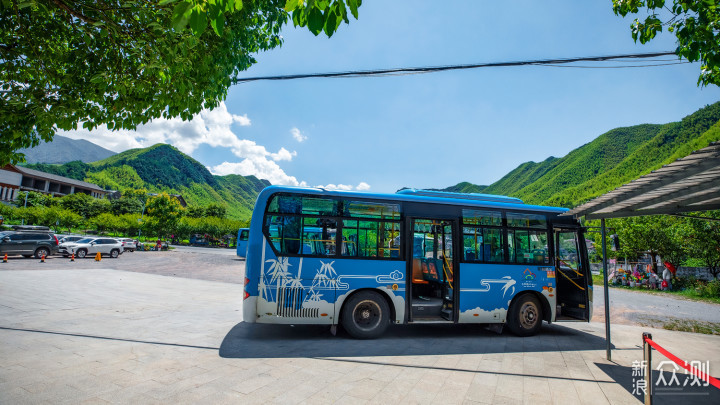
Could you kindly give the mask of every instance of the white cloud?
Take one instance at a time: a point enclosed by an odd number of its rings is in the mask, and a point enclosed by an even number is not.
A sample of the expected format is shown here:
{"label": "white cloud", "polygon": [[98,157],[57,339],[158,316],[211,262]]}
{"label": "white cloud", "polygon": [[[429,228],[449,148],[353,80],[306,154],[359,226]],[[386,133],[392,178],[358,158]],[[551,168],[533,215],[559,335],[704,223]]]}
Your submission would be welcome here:
{"label": "white cloud", "polygon": [[239,174],[245,176],[253,175],[261,179],[265,179],[276,185],[306,186],[306,182],[299,182],[296,177],[287,175],[275,162],[267,160],[256,160],[246,159],[238,163],[224,162],[219,165],[207,168],[214,174],[219,175]]}
{"label": "white cloud", "polygon": [[293,151],[294,152],[290,152],[284,148],[282,148],[276,153],[272,153],[269,155],[273,160],[277,161],[281,161],[285,160],[287,161],[291,161],[293,157],[297,156],[297,152]]}
{"label": "white cloud", "polygon": [[315,187],[322,188],[328,190],[332,190],[349,191],[354,190],[361,191],[365,191],[370,189],[370,185],[365,182],[361,182],[356,186],[341,184],[337,184],[319,185]]}
{"label": "white cloud", "polygon": [[290,131],[293,137],[296,141],[301,143],[308,139],[308,137],[301,132],[298,128],[294,127],[290,130]]}
{"label": "white cloud", "polygon": [[235,156],[243,160],[235,163],[225,162],[209,169],[215,174],[230,174],[253,175],[259,178],[269,180],[272,184],[301,185],[295,177],[287,175],[276,162],[283,161],[290,161],[298,154],[282,147],[275,153],[269,151],[264,147],[251,140],[239,138],[232,130],[232,125],[251,126],[251,120],[245,115],[232,114],[227,109],[225,102],[221,102],[219,106],[213,110],[203,110],[190,121],[184,121],[180,118],[166,119],[156,119],[132,131],[128,130],[111,131],[104,127],[89,131],[85,129],[61,132],[59,134],[75,139],[85,139],[111,150],[118,152],[133,148],[148,147],[158,143],[166,143],[174,146],[186,154],[192,154],[200,145],[208,145],[212,147],[229,148]]}

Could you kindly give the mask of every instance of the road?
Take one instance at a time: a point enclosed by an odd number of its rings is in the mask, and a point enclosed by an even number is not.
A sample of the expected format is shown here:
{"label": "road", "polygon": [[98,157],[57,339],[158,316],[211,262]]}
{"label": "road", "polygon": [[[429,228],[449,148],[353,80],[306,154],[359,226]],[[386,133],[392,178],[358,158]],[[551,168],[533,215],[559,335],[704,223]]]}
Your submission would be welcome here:
{"label": "road", "polygon": [[[650,325],[661,326],[664,321],[675,319],[692,320],[704,322],[720,323],[720,305],[716,304],[679,299],[673,297],[615,288],[610,288],[611,323],[638,325]],[[594,286],[594,308],[593,321],[604,322],[604,296],[602,286]]]}
{"label": "road", "polygon": [[[441,403],[638,404],[639,397],[633,395],[633,364],[644,358],[639,344],[642,331],[651,331],[655,340],[685,360],[708,360],[710,370],[720,370],[720,337],[617,324],[613,326],[613,362],[605,360],[604,326],[599,322],[545,325],[537,337],[520,338],[507,333],[499,335],[478,325],[419,325],[391,327],[385,337],[375,340],[353,340],[341,331],[334,337],[326,326],[242,324],[242,282],[245,262],[221,249],[181,248],[164,252],[128,252],[115,259],[69,259],[51,256],[44,264],[35,259],[11,258],[8,263],[0,263],[0,404],[47,403],[229,403],[257,404],[274,403]],[[720,403],[720,389],[690,386],[655,399],[655,403]],[[614,307],[640,305],[643,295],[611,291]],[[665,297],[648,296],[647,307],[658,313]]]}
{"label": "road", "polygon": [[[173,246],[174,250],[157,252],[126,252],[117,259],[103,258],[101,262],[95,262],[93,258],[77,259],[73,262],[68,259],[56,256],[49,257],[44,264],[35,259],[25,259],[18,256],[9,258],[9,263],[0,263],[0,270],[46,270],[50,269],[69,270],[101,268],[230,283],[243,284],[245,260],[237,257],[235,249],[210,248],[179,246]],[[620,324],[662,327],[664,321],[674,318],[704,322],[720,323],[720,305],[679,299],[667,296],[610,288],[611,323]],[[602,286],[594,286],[594,302],[593,321],[604,322],[604,303]]]}
{"label": "road", "polygon": [[7,263],[0,263],[0,270],[53,270],[106,269],[126,271],[220,282],[243,284],[244,260],[237,257],[234,249],[188,247],[177,247],[169,251],[147,251],[125,252],[116,259],[104,257],[97,263],[92,256],[72,261],[61,256],[49,256],[43,264],[37,259],[26,259],[20,256],[10,256]]}
{"label": "road", "polygon": [[172,245],[170,246],[179,252],[187,253],[204,254],[213,255],[232,256],[236,256],[236,248],[209,248],[189,246]]}

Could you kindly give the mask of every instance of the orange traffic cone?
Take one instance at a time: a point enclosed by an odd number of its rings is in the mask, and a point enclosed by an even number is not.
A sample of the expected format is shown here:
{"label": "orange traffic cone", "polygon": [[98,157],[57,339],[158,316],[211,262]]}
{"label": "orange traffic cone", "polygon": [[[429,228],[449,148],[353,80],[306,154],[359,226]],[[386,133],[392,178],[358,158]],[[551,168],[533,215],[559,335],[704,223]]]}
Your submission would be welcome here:
{"label": "orange traffic cone", "polygon": [[102,253],[98,252],[95,257],[95,261],[99,261],[97,262],[101,261],[102,257],[101,258],[101,254]]}
{"label": "orange traffic cone", "polygon": [[72,252],[70,261],[73,262],[75,261],[74,256],[74,252],[73,254]]}
{"label": "orange traffic cone", "polygon": [[45,255],[43,255],[42,254],[40,263],[45,263]]}
{"label": "orange traffic cone", "polygon": [[3,263],[7,263],[8,261],[7,254],[4,254],[3,261]]}

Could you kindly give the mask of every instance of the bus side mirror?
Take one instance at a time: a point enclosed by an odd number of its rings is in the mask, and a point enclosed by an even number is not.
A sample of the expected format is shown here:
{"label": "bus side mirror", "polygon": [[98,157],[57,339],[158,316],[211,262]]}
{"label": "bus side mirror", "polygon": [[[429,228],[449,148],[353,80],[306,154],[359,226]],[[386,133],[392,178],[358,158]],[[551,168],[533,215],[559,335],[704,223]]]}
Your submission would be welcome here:
{"label": "bus side mirror", "polygon": [[619,236],[616,234],[614,234],[610,236],[611,240],[611,250],[614,251],[619,251],[620,249],[620,243]]}

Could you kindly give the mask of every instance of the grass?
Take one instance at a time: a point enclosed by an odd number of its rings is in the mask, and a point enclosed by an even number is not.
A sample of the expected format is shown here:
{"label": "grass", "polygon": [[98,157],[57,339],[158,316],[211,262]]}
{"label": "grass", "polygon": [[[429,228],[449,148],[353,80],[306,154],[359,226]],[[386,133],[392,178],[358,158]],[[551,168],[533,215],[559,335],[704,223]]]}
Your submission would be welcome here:
{"label": "grass", "polygon": [[[634,287],[634,288],[627,286],[615,285],[611,283],[610,287],[634,291],[643,293],[669,296],[674,298],[685,299],[693,301],[713,303],[720,304],[720,297],[714,297],[700,296],[695,290],[690,288],[682,290],[672,290],[668,291],[652,290],[640,287]],[[603,284],[603,279],[602,275],[592,275],[594,286],[602,288]]]}

